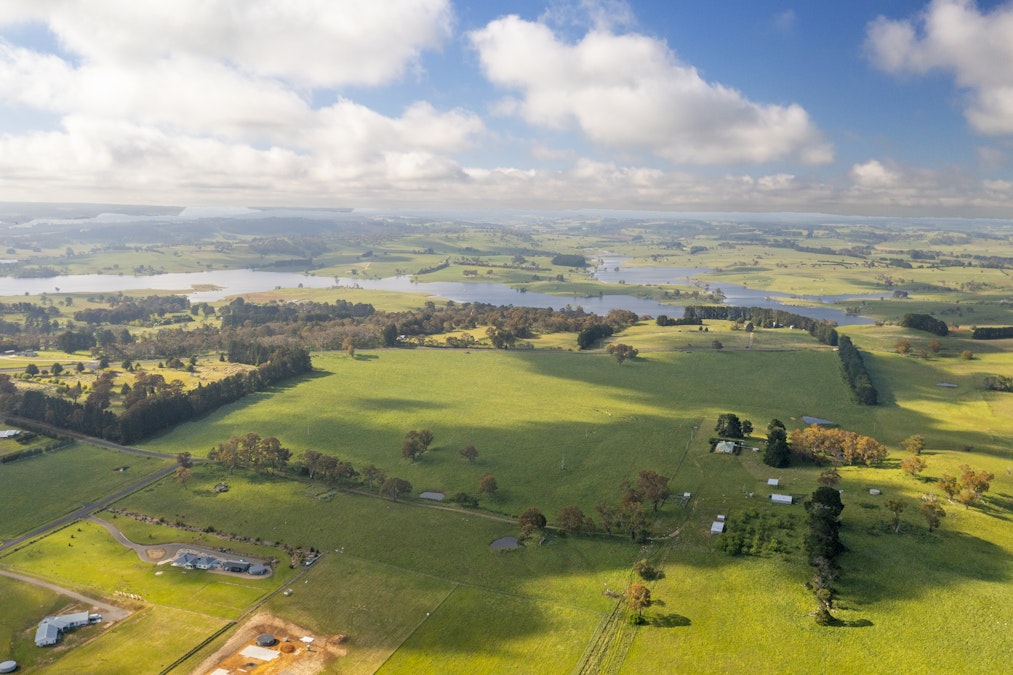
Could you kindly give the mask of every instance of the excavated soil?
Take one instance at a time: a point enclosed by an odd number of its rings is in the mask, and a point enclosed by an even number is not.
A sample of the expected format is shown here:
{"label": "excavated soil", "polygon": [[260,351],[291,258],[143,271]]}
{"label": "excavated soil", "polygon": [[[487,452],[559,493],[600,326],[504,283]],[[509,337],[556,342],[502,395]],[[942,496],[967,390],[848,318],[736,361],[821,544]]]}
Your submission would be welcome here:
{"label": "excavated soil", "polygon": [[[315,675],[322,672],[331,661],[348,653],[341,636],[320,636],[292,623],[266,612],[261,612],[251,617],[225,645],[204,661],[193,671],[191,675],[207,675],[219,668],[230,673],[254,672],[258,675]],[[279,642],[268,648],[278,653],[277,657],[269,661],[264,661],[240,654],[249,646],[256,645],[257,636],[265,633],[271,633]],[[299,640],[305,636],[313,637],[314,641],[308,645]]]}

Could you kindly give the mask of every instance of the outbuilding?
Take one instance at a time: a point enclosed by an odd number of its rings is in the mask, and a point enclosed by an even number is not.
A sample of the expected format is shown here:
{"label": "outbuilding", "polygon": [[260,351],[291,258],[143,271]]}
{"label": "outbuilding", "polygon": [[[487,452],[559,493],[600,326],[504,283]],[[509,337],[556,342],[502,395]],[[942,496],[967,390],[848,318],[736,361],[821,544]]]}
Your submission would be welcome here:
{"label": "outbuilding", "polygon": [[725,522],[719,521],[713,521],[712,525],[710,530],[711,534],[720,534],[724,532],[725,526]]}
{"label": "outbuilding", "polygon": [[779,486],[779,479],[775,478],[770,478],[766,481],[768,486],[772,486],[774,487]]}
{"label": "outbuilding", "polygon": [[277,644],[277,640],[273,634],[266,633],[258,636],[256,643],[261,647],[268,647],[273,646]]}
{"label": "outbuilding", "polygon": [[265,565],[259,564],[255,564],[250,566],[248,573],[251,575],[260,576],[267,575],[268,569]]}
{"label": "outbuilding", "polygon": [[786,504],[790,505],[793,503],[793,499],[791,495],[775,494],[771,494],[770,497],[772,503],[777,504]]}

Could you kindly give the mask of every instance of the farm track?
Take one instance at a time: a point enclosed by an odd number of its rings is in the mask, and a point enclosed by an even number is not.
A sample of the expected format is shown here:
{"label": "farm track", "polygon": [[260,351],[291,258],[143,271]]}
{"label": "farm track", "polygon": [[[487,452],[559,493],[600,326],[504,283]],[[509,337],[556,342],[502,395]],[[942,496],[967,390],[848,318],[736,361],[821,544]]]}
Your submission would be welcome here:
{"label": "farm track", "polygon": [[132,613],[120,607],[97,600],[88,597],[76,592],[53,583],[47,582],[37,578],[0,569],[0,575],[47,589],[85,603],[90,606],[102,610],[104,621],[121,621]]}
{"label": "farm track", "polygon": [[[599,675],[605,673],[618,673],[636,634],[636,627],[629,625],[625,608],[625,593],[618,598],[615,606],[610,614],[602,620],[577,664],[571,672],[571,675]],[[626,584],[628,587],[632,574],[632,570]]]}

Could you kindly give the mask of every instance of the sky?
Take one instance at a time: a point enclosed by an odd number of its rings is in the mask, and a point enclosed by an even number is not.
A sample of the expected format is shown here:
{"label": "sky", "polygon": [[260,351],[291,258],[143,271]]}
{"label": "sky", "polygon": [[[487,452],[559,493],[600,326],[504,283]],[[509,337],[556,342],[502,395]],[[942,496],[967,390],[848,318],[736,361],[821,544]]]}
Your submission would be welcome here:
{"label": "sky", "polygon": [[807,212],[867,215],[1013,218],[1013,1],[913,0],[831,2],[750,0],[241,0],[4,0],[0,5],[0,201],[433,209],[475,208]]}

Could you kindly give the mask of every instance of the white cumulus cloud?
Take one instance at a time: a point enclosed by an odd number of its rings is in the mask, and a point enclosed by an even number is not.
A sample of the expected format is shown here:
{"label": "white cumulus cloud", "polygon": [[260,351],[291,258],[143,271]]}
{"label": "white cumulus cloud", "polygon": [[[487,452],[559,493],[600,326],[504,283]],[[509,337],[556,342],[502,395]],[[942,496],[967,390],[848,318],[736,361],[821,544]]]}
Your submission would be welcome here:
{"label": "white cumulus cloud", "polygon": [[934,70],[953,73],[956,84],[970,93],[965,115],[972,128],[981,134],[1004,135],[1013,133],[1013,3],[1005,3],[988,12],[982,12],[972,0],[934,0],[916,18],[896,20],[880,16],[868,26],[866,49],[873,63],[886,72],[898,74],[924,74]]}
{"label": "white cumulus cloud", "polygon": [[664,43],[652,37],[633,33],[620,35],[601,29],[590,30],[578,43],[570,44],[560,39],[548,26],[509,15],[469,34],[487,78],[500,87],[518,92],[521,97],[500,108],[518,113],[530,124],[561,130],[575,126],[597,144],[621,150],[647,151],[674,162],[690,164],[760,163],[784,160],[820,163],[830,162],[833,152],[802,106],[756,103],[735,89],[705,81],[693,67],[681,63]]}

